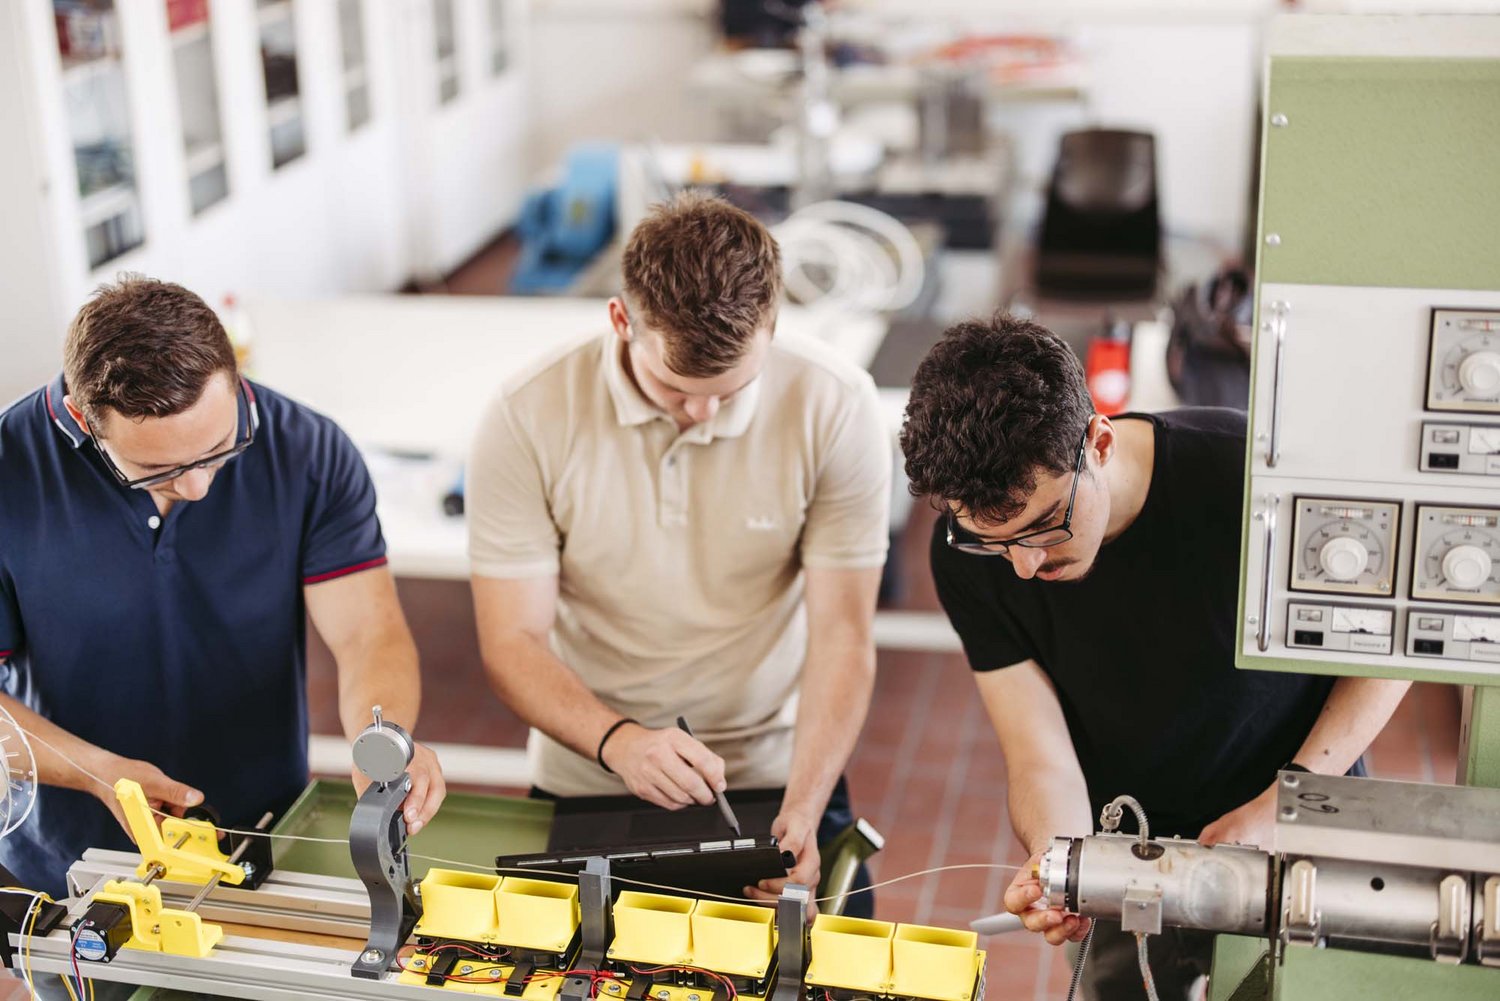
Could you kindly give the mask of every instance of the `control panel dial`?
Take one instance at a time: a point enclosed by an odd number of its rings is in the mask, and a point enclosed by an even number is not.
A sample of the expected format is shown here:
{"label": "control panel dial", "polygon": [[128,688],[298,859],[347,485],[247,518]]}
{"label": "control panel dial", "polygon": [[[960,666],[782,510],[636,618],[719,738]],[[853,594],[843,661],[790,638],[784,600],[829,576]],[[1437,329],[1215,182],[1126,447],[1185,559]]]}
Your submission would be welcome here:
{"label": "control panel dial", "polygon": [[1430,338],[1427,406],[1428,410],[1492,413],[1500,412],[1500,310],[1433,310]]}
{"label": "control panel dial", "polygon": [[1418,505],[1412,592],[1413,599],[1500,604],[1500,509],[1429,505]]}
{"label": "control panel dial", "polygon": [[1347,593],[1389,597],[1393,594],[1394,562],[1400,506],[1396,502],[1297,497],[1295,501],[1295,546],[1291,584],[1292,590],[1331,593]]}

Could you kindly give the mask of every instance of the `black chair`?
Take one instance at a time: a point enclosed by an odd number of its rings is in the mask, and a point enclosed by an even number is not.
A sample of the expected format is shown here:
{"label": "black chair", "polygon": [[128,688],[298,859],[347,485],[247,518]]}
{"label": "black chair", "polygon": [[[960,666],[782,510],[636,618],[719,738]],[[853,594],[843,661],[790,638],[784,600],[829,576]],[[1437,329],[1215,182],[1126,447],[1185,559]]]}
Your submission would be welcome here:
{"label": "black chair", "polygon": [[1070,132],[1061,138],[1058,158],[1052,173],[1036,259],[1035,282],[1039,293],[1064,299],[1147,298],[1155,293],[1161,264],[1161,232],[1153,135],[1148,133],[1101,129]]}

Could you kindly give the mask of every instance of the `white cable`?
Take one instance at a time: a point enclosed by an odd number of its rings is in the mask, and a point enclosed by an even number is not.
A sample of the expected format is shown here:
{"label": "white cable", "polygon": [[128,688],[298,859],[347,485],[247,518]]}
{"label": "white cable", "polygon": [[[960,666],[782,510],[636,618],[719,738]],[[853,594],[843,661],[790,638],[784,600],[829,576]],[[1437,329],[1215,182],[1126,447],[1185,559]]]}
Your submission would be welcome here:
{"label": "white cable", "polygon": [[783,255],[784,281],[788,292],[798,303],[871,312],[893,312],[904,308],[916,300],[925,282],[925,266],[921,247],[905,224],[884,212],[851,202],[827,201],[806,206],[772,229]]}

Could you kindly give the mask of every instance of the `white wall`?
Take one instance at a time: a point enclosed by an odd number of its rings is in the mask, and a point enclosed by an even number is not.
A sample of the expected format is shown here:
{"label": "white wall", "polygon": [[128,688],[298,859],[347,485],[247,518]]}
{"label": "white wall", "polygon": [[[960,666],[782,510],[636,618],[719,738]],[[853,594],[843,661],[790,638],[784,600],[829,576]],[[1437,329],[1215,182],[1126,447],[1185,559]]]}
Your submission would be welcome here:
{"label": "white wall", "polygon": [[693,65],[717,44],[713,0],[533,0],[528,50],[532,56],[530,79],[533,131],[528,163],[533,178],[548,171],[574,141],[593,139],[630,141],[699,139],[713,136],[714,114],[689,94],[684,84]]}

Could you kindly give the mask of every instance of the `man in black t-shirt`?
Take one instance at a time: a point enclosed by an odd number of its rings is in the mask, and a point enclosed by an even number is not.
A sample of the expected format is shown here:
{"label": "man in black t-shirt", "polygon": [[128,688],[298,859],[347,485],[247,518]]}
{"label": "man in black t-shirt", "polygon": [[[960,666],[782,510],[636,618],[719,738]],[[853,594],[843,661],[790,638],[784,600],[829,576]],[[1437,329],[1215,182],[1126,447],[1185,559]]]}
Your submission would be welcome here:
{"label": "man in black t-shirt", "polygon": [[[1337,774],[1352,768],[1404,696],[1406,682],[1239,671],[1233,666],[1246,424],[1243,412],[1206,408],[1108,418],[1094,413],[1081,366],[1065,343],[1038,325],[1002,315],[953,327],[922,363],[914,380],[901,440],[913,493],[933,497],[941,511],[930,554],[939,596],[961,639],[1006,759],[1011,823],[1033,860],[1054,836],[1087,835],[1102,805],[1121,793],[1138,798],[1155,834],[1271,847],[1277,769],[1291,763],[1315,772]],[[1140,996],[1133,938],[1100,922],[1083,987],[1088,997]],[[1184,997],[1209,965],[1212,935],[1170,932],[1148,942],[1161,997]],[[1005,907],[1053,944],[1082,939],[1090,923],[1060,910],[1034,908],[1042,889],[1027,867],[1005,892]]]}

